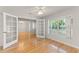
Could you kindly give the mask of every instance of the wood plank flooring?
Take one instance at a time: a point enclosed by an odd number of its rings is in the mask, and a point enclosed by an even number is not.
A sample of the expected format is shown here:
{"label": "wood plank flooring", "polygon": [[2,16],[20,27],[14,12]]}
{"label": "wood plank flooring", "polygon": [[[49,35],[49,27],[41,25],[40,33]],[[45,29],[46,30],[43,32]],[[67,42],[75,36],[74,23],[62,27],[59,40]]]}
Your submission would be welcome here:
{"label": "wood plank flooring", "polygon": [[[30,33],[25,33],[25,32],[19,33],[19,42],[9,48],[7,48],[7,49],[3,50],[3,52],[13,52],[14,53],[14,52],[17,53],[18,52],[18,53],[24,53],[27,52],[27,53],[30,53],[31,52],[32,53],[32,52],[39,52],[40,53],[40,52],[47,52],[47,48],[45,46],[47,46],[49,44],[49,41],[46,40],[44,39],[36,38],[36,36]],[[47,42],[44,44],[44,42]],[[30,35],[30,37],[29,36]],[[44,46],[44,47],[43,47]]]}
{"label": "wood plank flooring", "polygon": [[[14,53],[48,53],[49,52],[54,53],[52,52],[58,53],[59,52],[58,49],[60,48],[65,50],[66,51],[71,53],[72,52],[78,52],[79,50],[75,48],[68,46],[62,43],[57,42],[50,39],[47,39],[37,38],[36,35],[35,35],[31,33],[30,33],[23,32],[19,33],[19,42],[12,46],[3,50],[1,50],[1,52]],[[52,47],[54,48],[51,47],[54,46],[58,47],[56,48]],[[30,35],[30,36],[29,37],[29,35]]]}

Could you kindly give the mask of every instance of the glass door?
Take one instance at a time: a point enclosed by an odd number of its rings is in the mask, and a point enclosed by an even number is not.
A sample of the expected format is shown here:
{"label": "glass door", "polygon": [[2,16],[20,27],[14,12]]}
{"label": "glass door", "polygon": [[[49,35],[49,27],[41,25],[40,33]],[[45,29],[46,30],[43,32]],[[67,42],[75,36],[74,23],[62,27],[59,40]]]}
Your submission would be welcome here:
{"label": "glass door", "polygon": [[18,17],[15,16],[7,13],[3,13],[3,18],[4,16],[3,21],[3,26],[4,24],[3,30],[4,28],[3,37],[4,41],[3,42],[3,49],[4,49],[11,46],[12,45],[18,42]]}
{"label": "glass door", "polygon": [[43,19],[39,19],[38,21],[37,19],[36,26],[36,31],[37,37],[44,38],[45,38],[45,20]]}

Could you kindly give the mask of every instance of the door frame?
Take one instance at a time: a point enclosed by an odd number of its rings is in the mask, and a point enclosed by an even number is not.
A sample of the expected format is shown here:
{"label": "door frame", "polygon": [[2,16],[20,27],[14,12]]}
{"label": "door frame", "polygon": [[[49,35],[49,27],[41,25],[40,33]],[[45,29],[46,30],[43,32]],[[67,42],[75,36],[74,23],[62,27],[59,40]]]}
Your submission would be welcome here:
{"label": "door frame", "polygon": [[[3,13],[3,49],[4,49],[18,42],[18,17],[8,13],[4,12]],[[7,34],[6,25],[6,15],[8,15],[12,17],[16,17],[16,23],[17,21],[16,25],[17,23],[17,28],[16,31],[17,35],[16,38],[17,36],[16,40],[15,40],[10,43],[6,44],[6,32]]]}
{"label": "door frame", "polygon": [[[40,38],[45,38],[45,19],[40,19],[36,20],[36,36]],[[44,32],[44,36],[42,36],[38,35],[38,23],[39,21],[43,21],[44,23],[44,30],[43,28]]]}

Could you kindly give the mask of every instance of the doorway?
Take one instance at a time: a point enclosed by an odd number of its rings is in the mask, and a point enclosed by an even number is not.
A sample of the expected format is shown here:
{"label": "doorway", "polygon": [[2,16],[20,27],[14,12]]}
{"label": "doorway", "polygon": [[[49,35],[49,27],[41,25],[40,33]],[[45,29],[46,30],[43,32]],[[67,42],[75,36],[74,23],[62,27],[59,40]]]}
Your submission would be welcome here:
{"label": "doorway", "polygon": [[[19,40],[18,38],[19,42],[19,46],[21,47],[23,47],[29,48],[27,47],[32,47],[33,39],[35,36],[36,38],[36,21],[35,20],[31,20],[22,18],[19,18],[18,27]],[[24,49],[26,48],[22,48]]]}

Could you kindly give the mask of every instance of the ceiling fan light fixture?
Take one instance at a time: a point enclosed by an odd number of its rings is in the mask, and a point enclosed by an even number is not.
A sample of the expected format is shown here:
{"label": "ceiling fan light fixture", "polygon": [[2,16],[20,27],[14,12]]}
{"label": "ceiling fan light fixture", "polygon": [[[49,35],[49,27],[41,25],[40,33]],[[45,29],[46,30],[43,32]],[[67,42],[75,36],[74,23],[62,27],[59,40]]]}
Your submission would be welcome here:
{"label": "ceiling fan light fixture", "polygon": [[40,11],[39,10],[38,15],[42,15],[43,13],[44,12]]}

